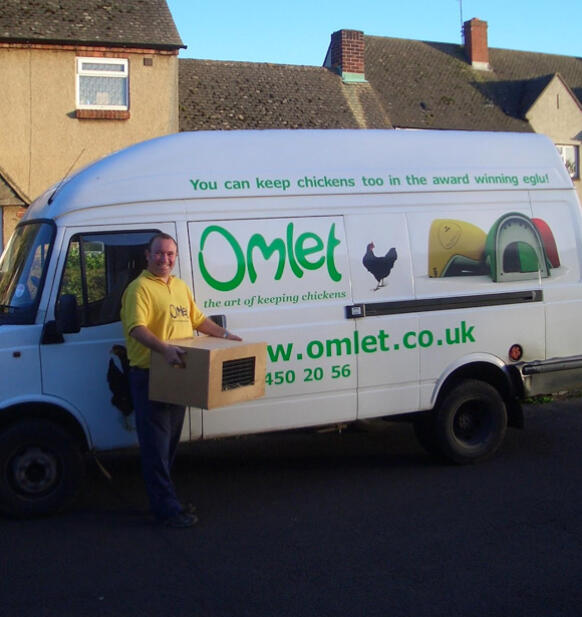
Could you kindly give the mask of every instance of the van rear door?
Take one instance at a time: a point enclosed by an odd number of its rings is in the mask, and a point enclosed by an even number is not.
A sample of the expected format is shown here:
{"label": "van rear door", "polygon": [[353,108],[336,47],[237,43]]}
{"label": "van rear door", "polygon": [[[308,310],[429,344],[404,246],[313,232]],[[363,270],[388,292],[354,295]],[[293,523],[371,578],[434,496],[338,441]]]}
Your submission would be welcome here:
{"label": "van rear door", "polygon": [[356,328],[358,345],[353,349],[358,371],[358,418],[368,418],[417,410],[419,403],[419,371],[418,316],[411,301],[414,295],[407,220],[404,212],[388,212],[384,209],[346,216],[346,220],[354,305],[347,310]]}

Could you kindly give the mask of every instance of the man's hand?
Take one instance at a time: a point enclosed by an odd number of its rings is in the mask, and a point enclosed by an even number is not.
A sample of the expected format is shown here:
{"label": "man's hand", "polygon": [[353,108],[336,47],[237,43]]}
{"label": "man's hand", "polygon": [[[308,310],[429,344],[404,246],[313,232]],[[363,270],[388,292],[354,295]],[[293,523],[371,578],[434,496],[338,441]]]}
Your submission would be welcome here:
{"label": "man's hand", "polygon": [[242,338],[239,336],[228,331],[226,331],[226,336],[223,335],[223,338],[225,338],[229,340],[240,341],[242,341]]}
{"label": "man's hand", "polygon": [[215,322],[208,318],[206,318],[204,322],[197,328],[198,331],[213,337],[229,339],[230,340],[241,341],[242,339],[237,335],[230,332],[224,328],[216,324]]}
{"label": "man's hand", "polygon": [[143,345],[152,351],[161,354],[170,365],[183,367],[184,364],[182,356],[186,353],[181,348],[175,345],[162,341],[157,337],[145,326],[137,326],[131,331],[130,335]]}
{"label": "man's hand", "polygon": [[183,356],[187,353],[182,349],[174,345],[167,344],[165,349],[163,355],[167,363],[172,366],[177,367],[184,367]]}

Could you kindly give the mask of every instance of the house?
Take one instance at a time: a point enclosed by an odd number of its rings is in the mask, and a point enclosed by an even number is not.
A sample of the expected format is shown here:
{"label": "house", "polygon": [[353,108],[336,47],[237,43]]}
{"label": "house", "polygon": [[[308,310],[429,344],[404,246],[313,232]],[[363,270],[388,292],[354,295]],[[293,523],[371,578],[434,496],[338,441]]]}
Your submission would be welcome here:
{"label": "house", "polygon": [[0,5],[0,118],[0,204],[2,215],[2,244],[6,240],[23,210],[39,193],[73,170],[113,151],[142,140],[178,131],[178,52],[183,45],[165,0],[60,0],[56,2],[32,0],[4,0]]}
{"label": "house", "polygon": [[488,48],[486,21],[472,19],[464,23],[464,45],[428,42],[366,35],[360,31],[341,30],[332,34],[330,44],[322,67],[315,67],[192,60],[180,60],[180,130],[255,128],[371,128],[465,130],[535,132],[547,134],[561,151],[581,198],[579,151],[582,143],[582,58]]}

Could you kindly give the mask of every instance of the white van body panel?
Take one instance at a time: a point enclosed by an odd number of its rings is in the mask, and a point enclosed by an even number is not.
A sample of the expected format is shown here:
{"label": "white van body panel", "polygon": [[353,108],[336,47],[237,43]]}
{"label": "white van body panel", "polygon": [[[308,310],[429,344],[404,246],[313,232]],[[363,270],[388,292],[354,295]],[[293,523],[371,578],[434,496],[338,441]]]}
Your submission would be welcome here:
{"label": "white van body panel", "polygon": [[4,325],[0,330],[0,359],[2,386],[2,398],[0,406],[4,407],[14,404],[15,400],[21,397],[26,398],[41,393],[39,344],[42,326]]}
{"label": "white van body panel", "polygon": [[[56,222],[57,234],[39,312],[40,322],[53,319],[69,243],[78,236],[159,229],[176,236],[180,249],[176,272],[193,288],[197,302],[207,315],[226,315],[228,328],[247,339],[268,342],[268,388],[263,400],[210,411],[190,409],[184,440],[350,421],[431,409],[446,378],[468,364],[486,363],[501,373],[516,362],[507,355],[512,344],[522,346],[521,364],[580,354],[582,334],[573,326],[582,306],[580,212],[570,178],[551,141],[539,135],[417,131],[243,131],[177,134],[138,144],[99,161],[46,192],[29,208],[23,223],[44,219]],[[81,409],[92,441],[98,450],[135,444],[132,422],[113,407],[104,377],[111,346],[122,341],[119,321],[80,329],[78,334],[65,334],[63,344],[41,345],[42,391]],[[363,264],[372,243],[375,257],[394,256],[390,272],[380,281]],[[559,252],[551,266],[535,243],[546,233],[554,236]],[[63,380],[60,366],[72,366],[73,378]],[[25,386],[38,392],[40,376]],[[456,255],[456,242],[465,242],[464,254]],[[506,263],[496,253],[507,248]],[[31,356],[30,373],[38,360]]]}
{"label": "white van body panel", "polygon": [[[43,198],[29,210],[28,216],[57,218],[75,210],[99,208],[119,204],[154,204],[154,210],[173,200],[224,197],[228,198],[288,195],[406,192],[418,193],[435,192],[435,185],[421,180],[428,177],[461,178],[469,171],[468,183],[442,184],[447,190],[496,190],[513,187],[510,180],[502,186],[498,183],[477,183],[474,176],[502,174],[508,177],[531,178],[524,186],[534,188],[535,176],[544,181],[544,188],[571,188],[572,184],[565,166],[558,166],[549,140],[540,135],[461,132],[356,130],[302,131],[270,131],[227,131],[184,133],[167,136],[141,143],[104,158],[62,183],[51,208]],[[329,184],[330,179],[358,179],[353,187],[349,183]],[[362,178],[382,178],[382,186],[362,183]],[[390,184],[397,178],[400,184]]]}
{"label": "white van body panel", "polygon": [[535,215],[545,219],[552,228],[561,227],[560,256],[564,264],[557,272],[543,282],[546,315],[545,313],[546,357],[553,358],[577,355],[582,349],[582,330],[579,326],[580,318],[580,283],[581,279],[580,258],[582,249],[580,231],[580,208],[571,208],[564,192],[552,191],[540,191],[535,194],[532,190],[531,195],[532,209]]}
{"label": "white van body panel", "polygon": [[78,425],[83,432],[87,439],[87,448],[92,449],[97,446],[91,441],[91,428],[82,412],[78,409],[69,404],[67,400],[40,393],[36,394],[32,394],[29,392],[24,392],[2,401],[2,406],[0,409],[5,410],[16,408],[40,408],[44,407],[62,410],[69,415]]}

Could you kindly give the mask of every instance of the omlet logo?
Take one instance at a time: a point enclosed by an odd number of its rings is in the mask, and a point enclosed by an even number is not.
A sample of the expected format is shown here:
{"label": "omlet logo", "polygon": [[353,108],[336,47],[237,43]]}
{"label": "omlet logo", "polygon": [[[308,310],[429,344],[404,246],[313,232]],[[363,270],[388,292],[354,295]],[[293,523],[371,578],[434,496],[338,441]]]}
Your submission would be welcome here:
{"label": "omlet logo", "polygon": [[[294,277],[302,278],[305,272],[317,270],[325,266],[332,281],[339,282],[343,275],[336,268],[334,253],[340,242],[335,235],[335,223],[331,224],[328,235],[325,240],[313,232],[305,232],[295,236],[294,224],[290,222],[286,228],[285,238],[274,238],[269,242],[259,233],[253,234],[244,248],[231,232],[218,225],[211,225],[205,228],[201,236],[198,258],[199,269],[206,283],[218,291],[226,292],[234,290],[242,283],[247,273],[251,283],[255,283],[257,276],[255,262],[258,251],[264,260],[274,258],[278,260],[274,280],[281,280],[287,263]],[[235,275],[230,280],[219,280],[213,276],[211,263],[205,259],[204,249],[209,238],[217,234],[223,238],[232,252],[232,261],[237,264]],[[221,261],[230,261],[222,256]]]}
{"label": "omlet logo", "polygon": [[188,310],[187,308],[182,306],[170,305],[169,309],[171,318],[174,319],[183,318],[188,317]]}

